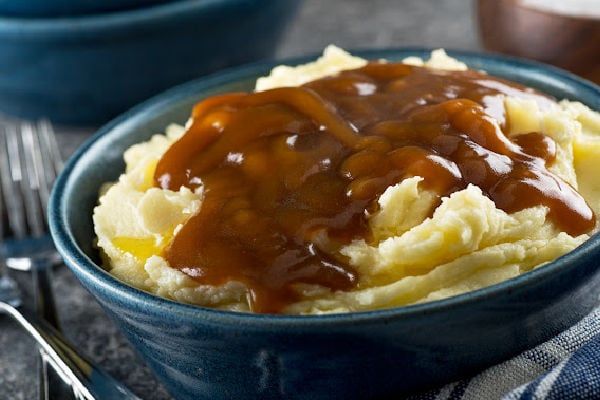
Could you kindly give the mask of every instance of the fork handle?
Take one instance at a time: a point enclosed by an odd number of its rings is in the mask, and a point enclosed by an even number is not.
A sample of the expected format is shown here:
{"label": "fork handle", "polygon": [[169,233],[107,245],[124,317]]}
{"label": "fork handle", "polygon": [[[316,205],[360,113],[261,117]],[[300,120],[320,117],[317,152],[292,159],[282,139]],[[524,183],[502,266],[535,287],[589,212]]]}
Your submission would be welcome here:
{"label": "fork handle", "polygon": [[46,322],[54,327],[59,331],[61,330],[56,308],[51,282],[52,266],[45,263],[39,265],[35,262],[32,266],[32,271],[36,309],[39,316],[43,318]]}
{"label": "fork handle", "polygon": [[59,374],[65,381],[70,383],[77,398],[89,400],[113,399],[140,399],[119,382],[102,369],[95,365],[75,349],[62,334],[35,314],[22,307],[16,308],[6,303],[0,302],[0,309],[11,316],[33,337],[44,352],[45,356]]}
{"label": "fork handle", "polygon": [[[31,266],[32,278],[34,290],[34,301],[37,314],[39,316],[55,328],[60,332],[61,328],[55,303],[52,286],[51,287],[53,269],[53,265],[50,259],[44,257],[39,260],[32,259]],[[69,383],[64,380],[50,365],[41,349],[38,364],[38,400],[69,399],[75,399]]]}

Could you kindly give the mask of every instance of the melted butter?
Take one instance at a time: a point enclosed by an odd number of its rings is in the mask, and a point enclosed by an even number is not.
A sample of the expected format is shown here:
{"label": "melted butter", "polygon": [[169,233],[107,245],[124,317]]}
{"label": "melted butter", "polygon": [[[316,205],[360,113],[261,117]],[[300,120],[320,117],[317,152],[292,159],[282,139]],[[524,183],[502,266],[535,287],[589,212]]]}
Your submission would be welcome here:
{"label": "melted butter", "polygon": [[254,94],[237,93],[213,97],[200,102],[193,110],[193,122],[184,136],[169,149],[156,166],[155,185],[176,191],[183,185],[194,189],[202,184],[205,196],[200,211],[188,220],[164,252],[169,264],[203,283],[218,285],[233,280],[245,283],[250,289],[250,307],[256,312],[279,312],[285,305],[296,301],[296,284],[317,284],[335,290],[349,290],[357,285],[358,275],[335,250],[354,239],[370,237],[366,215],[375,210],[378,197],[390,186],[412,176],[423,176],[422,187],[436,191],[440,198],[474,183],[503,210],[512,212],[536,205],[547,205],[550,217],[560,229],[572,234],[587,232],[595,226],[595,216],[583,199],[572,187],[548,170],[556,155],[556,144],[549,138],[534,132],[510,139],[503,134],[505,119],[502,98],[506,95],[532,98],[543,105],[553,100],[521,86],[472,71],[454,72],[431,70],[399,64],[371,63],[364,67],[311,82],[300,87],[274,89]]}
{"label": "melted butter", "polygon": [[137,238],[120,236],[112,238],[112,244],[118,249],[123,252],[127,252],[139,260],[143,262],[153,255],[160,255],[163,249],[155,244],[154,238]]}

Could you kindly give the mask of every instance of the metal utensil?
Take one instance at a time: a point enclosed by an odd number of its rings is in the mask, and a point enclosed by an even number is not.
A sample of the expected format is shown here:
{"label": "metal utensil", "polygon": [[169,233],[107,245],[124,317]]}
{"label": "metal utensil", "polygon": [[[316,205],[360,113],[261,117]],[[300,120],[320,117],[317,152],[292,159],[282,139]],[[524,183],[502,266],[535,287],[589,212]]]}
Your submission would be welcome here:
{"label": "metal utensil", "polygon": [[11,291],[0,288],[0,313],[5,313],[9,315],[16,321],[36,340],[43,352],[45,360],[50,363],[65,381],[70,383],[77,399],[93,400],[116,399],[130,400],[139,399],[123,385],[82,355],[78,351],[63,335],[34,313],[21,306],[20,292],[17,287],[13,287]]}
{"label": "metal utensil", "polygon": [[[62,163],[51,125],[47,122],[41,121],[35,124],[27,121],[13,121],[3,120],[0,142],[0,180],[2,189],[1,193],[8,223],[6,232],[0,232],[7,237],[3,242],[2,249],[6,263],[11,268],[31,271],[34,290],[34,301],[38,314],[58,330],[60,330],[51,284],[52,267],[60,260],[48,234],[46,207],[48,201],[50,189],[58,171],[62,168]],[[60,389],[65,385],[53,376],[42,359],[38,367],[39,380],[38,391],[40,400],[47,400],[53,397],[64,396]]]}
{"label": "metal utensil", "polygon": [[[48,371],[46,361],[49,360],[55,367],[62,379],[71,385],[75,394],[85,393],[86,383],[92,383],[85,373],[93,370],[79,356],[73,355],[74,359],[69,358],[70,351],[62,357],[55,348],[53,358],[44,344],[50,343],[50,347],[65,348],[64,341],[60,336],[60,328],[51,285],[52,268],[60,259],[48,234],[47,216],[46,207],[53,182],[62,164],[52,127],[48,122],[42,121],[35,124],[21,120],[20,122],[5,122],[0,129],[0,202],[3,218],[6,214],[7,230],[0,221],[0,262],[14,269],[31,270],[34,289],[34,303],[39,317],[44,320],[38,321],[26,313],[20,313],[15,309],[10,308],[10,302],[3,305],[6,311],[24,326],[38,341],[42,340],[41,347],[46,350],[41,353],[39,395],[40,399],[49,399],[51,394],[62,397],[59,385],[48,379],[52,376]],[[14,283],[3,273],[5,288],[4,295],[10,300],[19,299]],[[53,329],[47,332],[49,326]]]}

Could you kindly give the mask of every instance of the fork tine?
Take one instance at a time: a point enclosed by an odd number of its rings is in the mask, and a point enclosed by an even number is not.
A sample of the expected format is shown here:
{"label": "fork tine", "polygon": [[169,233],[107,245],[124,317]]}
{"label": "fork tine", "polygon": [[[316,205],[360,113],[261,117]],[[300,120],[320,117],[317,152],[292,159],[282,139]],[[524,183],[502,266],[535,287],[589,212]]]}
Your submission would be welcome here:
{"label": "fork tine", "polygon": [[44,148],[48,149],[49,158],[53,166],[52,177],[52,181],[48,183],[51,184],[54,179],[56,175],[62,168],[63,164],[62,157],[61,157],[54,130],[50,122],[47,119],[43,119],[38,122],[38,126],[40,134],[40,138],[44,140]]}
{"label": "fork tine", "polygon": [[3,133],[0,137],[1,141],[0,146],[0,161],[2,164],[0,170],[0,179],[2,187],[2,192],[6,209],[8,227],[14,237],[25,237],[26,233],[26,224],[21,196],[19,187],[15,187],[15,182],[21,182],[22,178],[22,173],[20,161],[20,154],[18,140],[18,133],[15,125],[9,124],[4,127]]}
{"label": "fork tine", "polygon": [[34,133],[35,129],[32,123],[28,122],[23,122],[20,126],[21,133],[20,138],[23,151],[20,158],[22,174],[21,187],[25,208],[26,219],[30,230],[30,236],[38,237],[44,234],[45,228],[45,206],[41,204],[43,190],[47,190],[45,182],[41,182],[41,172],[44,167],[42,164],[42,157],[38,139]]}
{"label": "fork tine", "polygon": [[[7,213],[5,202],[4,190],[2,182],[4,181],[3,176],[7,172],[6,161],[6,156],[4,151],[5,147],[5,138],[6,136],[4,127],[0,127],[3,129],[0,132],[0,244],[2,243],[5,235],[5,217]],[[2,249],[0,246],[0,265],[3,261]],[[2,268],[1,264],[0,268]]]}
{"label": "fork tine", "polygon": [[39,144],[39,149],[45,149],[40,152],[42,169],[42,177],[40,177],[40,187],[41,203],[43,207],[44,220],[47,224],[47,206],[51,189],[57,175],[62,169],[63,163],[52,125],[46,120],[40,120],[37,125],[37,136]]}

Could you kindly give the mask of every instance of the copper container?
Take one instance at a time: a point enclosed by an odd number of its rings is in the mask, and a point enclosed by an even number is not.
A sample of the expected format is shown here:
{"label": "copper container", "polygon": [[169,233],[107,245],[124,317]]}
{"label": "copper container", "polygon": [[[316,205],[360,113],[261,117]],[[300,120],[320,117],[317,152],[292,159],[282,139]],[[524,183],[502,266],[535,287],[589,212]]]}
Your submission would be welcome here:
{"label": "copper container", "polygon": [[[538,0],[534,6],[523,0],[477,0],[477,10],[480,38],[483,48],[491,51],[519,57],[528,58],[557,66],[600,84],[600,0],[596,4],[586,2],[593,5],[595,9],[588,9],[576,14],[565,11],[553,11],[548,2],[544,3]],[[568,7],[569,2],[563,2],[563,8]]]}

